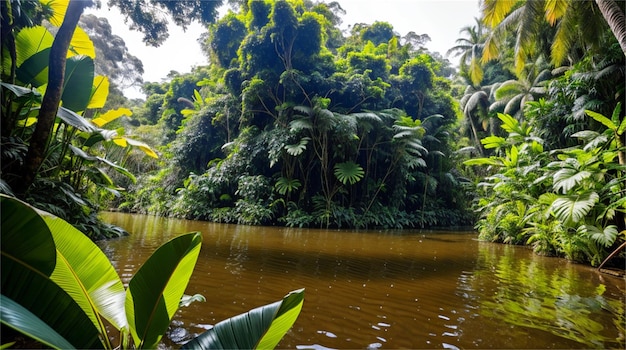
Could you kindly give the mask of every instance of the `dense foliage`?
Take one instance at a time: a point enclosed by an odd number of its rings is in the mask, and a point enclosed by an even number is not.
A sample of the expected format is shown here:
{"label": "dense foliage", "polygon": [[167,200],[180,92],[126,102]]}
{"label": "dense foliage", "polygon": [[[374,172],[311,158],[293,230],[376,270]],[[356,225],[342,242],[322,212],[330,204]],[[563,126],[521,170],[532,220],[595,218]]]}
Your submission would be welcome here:
{"label": "dense foliage", "polygon": [[[106,194],[119,195],[119,188],[111,177],[114,172],[134,181],[135,177],[123,167],[124,159],[133,144],[152,156],[157,156],[147,145],[127,137],[122,127],[110,128],[116,118],[132,114],[129,109],[119,108],[105,112],[103,108],[109,95],[109,78],[96,74],[95,62],[96,48],[83,29],[62,29],[76,25],[85,3],[53,2],[30,2],[22,7],[17,3],[2,1],[2,180],[2,192],[17,195],[41,209],[54,213],[70,222],[94,239],[123,234],[123,230],[100,222],[96,216],[99,210],[98,197]],[[39,23],[46,17],[50,24],[45,27],[34,22],[35,14],[42,14]],[[68,24],[64,13],[75,20],[73,24]],[[63,52],[63,41],[67,46]]]}
{"label": "dense foliage", "polygon": [[[562,8],[552,7],[549,1],[520,1],[507,3],[492,1],[483,1],[483,19],[476,26],[464,28],[469,38],[462,38],[452,51],[461,55],[463,72],[467,87],[460,101],[464,111],[468,146],[462,150],[481,157],[465,161],[465,165],[482,166],[474,170],[478,176],[477,194],[475,207],[481,215],[476,225],[482,239],[507,243],[531,245],[535,251],[542,254],[562,256],[572,260],[600,265],[610,252],[621,253],[623,266],[623,250],[626,237],[626,176],[625,142],[626,121],[622,107],[625,97],[625,56],[616,37],[607,24],[613,17],[605,19],[596,2],[564,2]],[[625,26],[621,7],[621,26]]]}
{"label": "dense foliage", "polygon": [[[3,47],[2,188],[63,217],[96,237],[102,235],[95,216],[101,205],[132,211],[232,223],[307,227],[398,228],[477,224],[481,239],[534,246],[535,251],[599,265],[612,252],[623,252],[626,224],[624,130],[625,35],[624,12],[614,0],[578,1],[481,1],[483,16],[460,32],[465,35],[448,53],[460,55],[460,72],[456,72],[447,60],[425,48],[429,35],[397,34],[390,23],[356,24],[347,31],[340,31],[342,9],[338,2],[284,1],[229,1],[235,8],[209,27],[203,45],[210,63],[183,75],[172,71],[164,82],[143,84],[146,102],[133,108],[134,120],[119,117],[131,112],[121,108],[122,99],[93,99],[108,80],[94,75],[105,70],[121,84],[124,77],[139,82],[129,67],[142,67],[123,47],[114,52],[126,62],[96,61],[78,45],[69,44],[68,66],[88,80],[66,75],[61,112],[53,116],[44,148],[32,122],[44,119],[36,111],[50,110],[42,97],[51,46],[62,33],[31,26],[54,14],[54,7],[42,0],[37,7],[27,1],[20,13],[3,8]],[[146,21],[161,10],[183,27],[193,20],[208,22],[218,2],[190,14],[176,5],[153,1],[131,13],[151,43],[162,28],[161,17],[152,28]],[[107,22],[86,16],[82,22],[95,39],[96,52],[107,52],[107,43],[120,40],[107,32]],[[43,150],[35,177],[25,182],[19,174],[31,163],[31,148]],[[139,2],[109,2],[124,9]],[[130,145],[158,159],[128,151]],[[478,219],[469,211],[471,197]],[[91,96],[68,91],[92,91]],[[198,8],[207,2],[189,2]]]}
{"label": "dense foliage", "polygon": [[230,12],[211,27],[207,45],[212,65],[196,68],[191,74],[175,76],[160,89],[160,99],[147,99],[151,110],[160,110],[161,114],[154,128],[158,129],[166,158],[160,171],[141,181],[129,206],[137,211],[199,219],[258,225],[278,224],[303,227],[384,227],[388,228],[466,225],[471,223],[471,213],[467,211],[464,181],[454,169],[453,133],[461,113],[451,94],[451,82],[442,75],[448,71],[448,62],[418,46],[426,37],[396,34],[389,22],[355,26],[348,37],[341,36],[336,19],[328,4],[297,1],[251,1],[236,12]]}

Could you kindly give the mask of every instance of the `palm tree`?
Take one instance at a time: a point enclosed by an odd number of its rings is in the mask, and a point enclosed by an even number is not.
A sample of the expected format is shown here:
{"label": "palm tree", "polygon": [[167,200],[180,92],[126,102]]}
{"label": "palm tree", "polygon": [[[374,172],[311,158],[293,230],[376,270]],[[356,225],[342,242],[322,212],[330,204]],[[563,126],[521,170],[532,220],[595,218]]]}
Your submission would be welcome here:
{"label": "palm tree", "polygon": [[535,100],[547,93],[547,88],[545,84],[552,76],[551,70],[549,70],[546,63],[540,58],[534,63],[527,64],[521,73],[519,79],[514,79],[503,82],[495,91],[496,101],[490,105],[490,111],[497,111],[514,116],[519,120],[521,120],[526,102]]}
{"label": "palm tree", "polygon": [[607,23],[612,23],[618,31],[613,31],[623,49],[625,46],[621,44],[626,32],[624,21],[624,13],[615,0],[600,0],[609,17],[604,17],[596,2],[584,1],[562,1],[530,0],[510,1],[483,0],[482,9],[484,22],[493,29],[487,40],[483,53],[483,60],[487,61],[496,58],[498,53],[498,41],[502,40],[508,32],[512,31],[516,34],[515,55],[515,65],[518,72],[522,70],[528,57],[537,56],[539,47],[538,42],[541,34],[552,35],[550,53],[552,64],[559,66],[576,47],[585,50],[592,48],[600,49],[599,42]]}
{"label": "palm tree", "polygon": [[476,85],[480,84],[483,78],[483,68],[481,65],[480,59],[482,55],[484,45],[487,35],[486,28],[482,22],[477,18],[475,18],[476,25],[472,26],[466,26],[461,29],[459,33],[467,33],[467,38],[458,38],[456,41],[457,45],[451,48],[447,51],[446,55],[454,54],[455,57],[460,55],[460,64],[461,70],[467,72],[471,80],[472,84]]}
{"label": "palm tree", "polygon": [[618,2],[614,0],[595,0],[596,3],[599,9],[618,41],[623,52],[626,56],[626,21],[624,11],[624,4],[618,4]]}
{"label": "palm tree", "polygon": [[487,123],[491,125],[493,130],[493,123],[490,122],[489,113],[489,106],[495,102],[494,90],[500,85],[497,83],[492,85],[480,86],[468,85],[460,101],[461,108],[465,117],[464,121],[469,125],[469,129],[471,133],[470,139],[473,141],[476,149],[481,157],[484,156],[484,150],[480,141],[482,138],[478,131],[477,124],[482,124],[484,130]]}

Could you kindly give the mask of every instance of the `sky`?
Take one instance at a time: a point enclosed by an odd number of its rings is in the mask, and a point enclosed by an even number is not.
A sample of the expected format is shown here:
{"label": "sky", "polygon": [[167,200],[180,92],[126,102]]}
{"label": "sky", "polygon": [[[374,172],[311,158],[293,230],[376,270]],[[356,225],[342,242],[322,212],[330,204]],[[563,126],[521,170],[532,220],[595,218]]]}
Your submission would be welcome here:
{"label": "sky", "polygon": [[[412,31],[418,34],[428,34],[432,40],[426,45],[428,50],[445,55],[446,51],[455,45],[455,40],[461,37],[460,28],[476,23],[474,18],[479,16],[479,0],[337,0],[346,13],[341,28],[345,29],[357,23],[371,24],[377,21],[388,22],[394,27],[394,31],[403,36]],[[160,82],[166,79],[169,72],[173,70],[182,73],[189,73],[194,66],[207,65],[207,60],[200,48],[197,39],[204,29],[199,23],[194,23],[185,31],[172,24],[169,29],[170,38],[158,48],[143,45],[141,33],[129,30],[117,8],[108,9],[106,1],[102,1],[102,9],[88,9],[86,13],[92,13],[100,17],[106,17],[111,25],[114,34],[123,38],[130,53],[140,59],[144,66],[144,82]],[[138,89],[124,90],[128,98],[145,98]],[[455,65],[457,59],[450,56],[450,61]]]}

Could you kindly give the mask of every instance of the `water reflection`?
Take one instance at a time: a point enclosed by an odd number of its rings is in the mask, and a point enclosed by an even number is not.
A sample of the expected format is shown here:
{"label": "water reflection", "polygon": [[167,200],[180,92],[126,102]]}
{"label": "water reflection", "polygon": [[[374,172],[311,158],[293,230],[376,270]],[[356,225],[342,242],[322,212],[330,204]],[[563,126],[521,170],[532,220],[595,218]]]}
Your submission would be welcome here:
{"label": "water reflection", "polygon": [[478,242],[474,233],[450,232],[356,232],[240,226],[119,214],[106,214],[105,218],[134,233],[131,237],[101,243],[117,269],[127,280],[155,248],[177,234],[192,231],[203,231],[203,247],[187,293],[206,295],[207,303],[195,303],[177,313],[169,344],[181,343],[221,320],[278,299],[291,290],[306,287],[305,304],[299,319],[280,344],[279,348],[320,349],[371,348],[624,348],[624,279],[599,276],[594,270],[557,259],[538,257],[526,249]]}
{"label": "water reflection", "polygon": [[[500,246],[484,243],[478,246],[478,259],[475,272],[462,275],[459,279],[459,289],[462,295],[467,301],[467,305],[480,309],[480,317],[489,319],[493,322],[501,322],[494,335],[511,338],[510,331],[520,335],[540,331],[550,334],[537,342],[533,339],[529,339],[529,347],[542,348],[566,347],[609,348],[624,348],[624,340],[626,319],[624,313],[624,280],[611,278],[608,284],[604,283],[602,276],[590,269],[560,260],[530,255],[518,247]],[[607,318],[613,321],[607,323]]]}

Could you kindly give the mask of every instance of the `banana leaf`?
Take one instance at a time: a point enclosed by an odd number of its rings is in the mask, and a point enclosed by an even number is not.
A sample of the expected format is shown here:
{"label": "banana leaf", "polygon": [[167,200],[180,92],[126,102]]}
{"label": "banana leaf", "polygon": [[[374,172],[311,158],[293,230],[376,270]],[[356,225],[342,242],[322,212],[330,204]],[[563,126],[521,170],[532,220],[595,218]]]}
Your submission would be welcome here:
{"label": "banana leaf", "polygon": [[12,254],[6,256],[7,259],[15,259],[28,266],[34,271],[42,274],[46,276],[50,276],[54,270],[56,262],[56,251],[54,241],[44,221],[29,205],[14,198],[4,195],[0,195],[1,227],[0,243],[2,250],[2,258],[5,260],[5,254]]}
{"label": "banana leaf", "polygon": [[53,348],[60,349],[74,349],[74,347],[64,338],[35,315],[14,301],[3,295],[0,295],[0,313],[2,316],[2,323],[28,336],[28,337]]}
{"label": "banana leaf", "polygon": [[94,77],[91,95],[87,109],[98,109],[103,108],[105,104],[109,94],[109,88],[110,84],[108,79],[106,76],[98,75]]}
{"label": "banana leaf", "polygon": [[158,248],[140,268],[130,281],[126,292],[125,308],[131,334],[136,348],[155,348],[168,327],[172,318],[177,310],[194,268],[200,251],[202,238],[201,234],[196,232],[182,235],[174,238]]}
{"label": "banana leaf", "polygon": [[[1,195],[2,235],[1,276],[2,294],[29,311],[58,333],[76,348],[89,348],[102,346],[99,340],[99,333],[87,316],[75,301],[49,277],[56,265],[57,256],[50,231],[45,223],[33,208],[17,199]],[[0,316],[5,323],[9,322],[4,313]],[[24,332],[28,330],[17,329]]]}
{"label": "banana leaf", "polygon": [[16,69],[16,79],[26,85],[32,85],[36,87],[39,87],[48,83],[48,71],[50,48],[47,48],[34,54],[26,59],[23,64]]}
{"label": "banana leaf", "polygon": [[66,64],[64,85],[61,100],[65,108],[76,112],[85,110],[91,98],[91,94],[95,73],[94,60],[87,56],[79,55],[68,58]]}
{"label": "banana leaf", "polygon": [[91,121],[77,114],[71,110],[64,107],[60,107],[57,112],[57,117],[67,124],[76,128],[82,131],[88,132],[92,132],[98,130],[91,122]]}
{"label": "banana leaf", "polygon": [[84,234],[62,219],[44,212],[40,212],[54,239],[59,258],[52,279],[68,293],[80,306],[95,326],[99,329],[101,334],[106,335],[106,330],[99,315],[105,318],[118,330],[127,327],[127,323],[124,311],[124,304],[125,292],[123,284],[119,276],[105,254]]}
{"label": "banana leaf", "polygon": [[304,299],[304,288],[291,292],[280,301],[254,309],[248,312],[217,323],[213,328],[205,332],[196,338],[183,345],[181,349],[273,349],[292,326],[295,322],[301,310]]}

